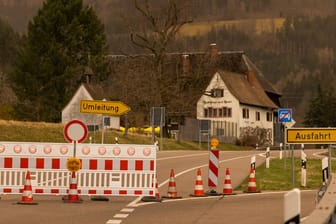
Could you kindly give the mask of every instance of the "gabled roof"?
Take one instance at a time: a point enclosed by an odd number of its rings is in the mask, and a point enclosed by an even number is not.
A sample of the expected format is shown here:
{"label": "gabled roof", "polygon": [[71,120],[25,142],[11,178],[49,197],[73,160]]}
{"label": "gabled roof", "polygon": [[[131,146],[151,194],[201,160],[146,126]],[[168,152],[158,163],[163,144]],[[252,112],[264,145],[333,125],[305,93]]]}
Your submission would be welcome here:
{"label": "gabled roof", "polygon": [[231,93],[238,99],[240,103],[244,104],[270,108],[279,108],[266,94],[262,86],[259,82],[254,81],[253,85],[248,81],[246,76],[242,74],[235,73],[227,71],[219,70],[218,72],[221,77],[225,83]]}
{"label": "gabled roof", "polygon": [[106,95],[106,94],[103,89],[101,85],[94,84],[90,84],[86,83],[82,85],[85,87],[85,88],[89,93],[94,100],[101,100],[105,98],[106,99],[109,97],[107,96]]}
{"label": "gabled roof", "polygon": [[252,63],[250,59],[245,55],[243,55],[243,59],[244,59],[246,64],[249,68],[249,70],[254,71],[255,76],[258,80],[262,87],[266,92],[272,93],[277,95],[279,96],[283,95],[267,80],[266,80],[262,72],[256,67],[254,63]]}
{"label": "gabled roof", "polygon": [[[143,105],[154,105],[154,96],[142,96],[139,92],[153,94],[153,91],[146,91],[153,88],[151,84],[157,84],[158,79],[162,85],[160,87],[162,95],[162,105],[166,107],[168,111],[187,116],[196,116],[196,105],[198,100],[203,94],[214,74],[219,73],[223,76],[223,80],[230,86],[230,90],[234,93],[241,103],[270,108],[276,108],[280,106],[279,99],[281,95],[249,59],[243,51],[217,51],[215,55],[208,51],[203,52],[189,52],[169,53],[164,56],[164,61],[162,69],[162,76],[157,77],[153,54],[143,54],[127,56],[123,55],[109,55],[111,65],[112,69],[110,78],[106,87],[110,89],[111,97],[120,99],[124,101],[136,111],[142,112],[147,110],[148,106]],[[121,85],[128,85],[127,93],[127,97],[120,94],[116,89],[120,89]],[[255,81],[252,86],[248,81],[248,74],[253,74]],[[185,64],[185,58],[187,58],[187,64]],[[130,89],[129,85],[135,86]]]}

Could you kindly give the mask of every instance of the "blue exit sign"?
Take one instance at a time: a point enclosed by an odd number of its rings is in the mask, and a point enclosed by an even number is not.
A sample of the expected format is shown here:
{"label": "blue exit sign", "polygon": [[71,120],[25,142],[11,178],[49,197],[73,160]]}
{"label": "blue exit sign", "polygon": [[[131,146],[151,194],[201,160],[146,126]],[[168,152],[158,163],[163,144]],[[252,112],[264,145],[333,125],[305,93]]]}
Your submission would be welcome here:
{"label": "blue exit sign", "polygon": [[281,122],[292,122],[292,109],[285,108],[287,109],[278,109],[278,121]]}

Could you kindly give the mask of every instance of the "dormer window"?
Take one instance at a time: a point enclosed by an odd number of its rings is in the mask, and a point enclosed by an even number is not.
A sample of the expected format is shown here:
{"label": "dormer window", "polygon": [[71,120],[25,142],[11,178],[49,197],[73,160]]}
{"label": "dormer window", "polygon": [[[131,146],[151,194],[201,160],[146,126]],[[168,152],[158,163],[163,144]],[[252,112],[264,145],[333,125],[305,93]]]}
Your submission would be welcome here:
{"label": "dormer window", "polygon": [[216,88],[215,88],[211,90],[211,96],[215,98],[219,98],[224,96],[224,89]]}

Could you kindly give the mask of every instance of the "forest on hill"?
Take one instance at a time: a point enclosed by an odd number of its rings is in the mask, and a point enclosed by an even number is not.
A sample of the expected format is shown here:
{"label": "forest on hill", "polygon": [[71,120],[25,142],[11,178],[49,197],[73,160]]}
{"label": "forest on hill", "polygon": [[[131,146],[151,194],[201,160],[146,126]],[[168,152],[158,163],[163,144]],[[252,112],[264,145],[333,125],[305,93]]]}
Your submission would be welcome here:
{"label": "forest on hill", "polygon": [[[271,82],[283,93],[282,106],[288,108],[293,108],[294,119],[299,123],[303,121],[311,100],[315,97],[319,86],[329,90],[335,81],[336,21],[336,0],[257,0],[253,1],[245,0],[183,0],[178,1],[181,11],[180,17],[189,22],[184,27],[193,26],[196,35],[187,35],[180,33],[167,47],[167,52],[203,52],[207,50],[210,43],[216,43],[220,51],[230,51],[243,50],[259,68],[267,79]],[[3,50],[0,53],[0,87],[5,90],[1,92],[0,103],[0,117],[5,118],[11,118],[5,114],[15,102],[15,96],[11,90],[8,75],[15,67],[16,52],[25,39],[24,35],[27,31],[28,23],[37,13],[43,2],[42,0],[0,0],[0,45]],[[136,10],[134,6],[134,0],[84,0],[85,4],[93,8],[104,25],[110,54],[125,55],[144,53],[151,53],[136,46],[130,41],[130,33],[146,30],[140,14]],[[158,16],[164,11],[167,1],[150,1],[153,14]],[[268,21],[268,25],[275,28],[270,30],[256,29],[256,20],[264,19]],[[206,24],[208,29],[201,31],[201,24]],[[225,21],[237,21],[234,23],[225,23]],[[281,21],[280,26],[276,21]],[[224,21],[223,25],[217,25]]]}

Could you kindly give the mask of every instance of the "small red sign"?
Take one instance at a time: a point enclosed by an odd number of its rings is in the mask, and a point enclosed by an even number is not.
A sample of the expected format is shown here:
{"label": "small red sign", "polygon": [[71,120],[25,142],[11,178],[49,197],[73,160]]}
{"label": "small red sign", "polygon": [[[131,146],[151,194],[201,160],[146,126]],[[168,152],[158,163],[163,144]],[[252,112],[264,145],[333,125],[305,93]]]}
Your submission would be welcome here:
{"label": "small red sign", "polygon": [[88,134],[88,130],[87,127],[82,121],[78,120],[72,120],[65,125],[64,130],[64,136],[67,141],[71,143],[72,142],[76,141],[79,143],[84,142],[86,139]]}

